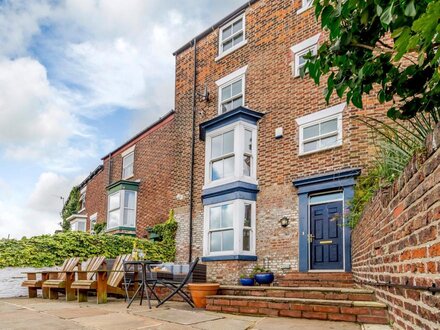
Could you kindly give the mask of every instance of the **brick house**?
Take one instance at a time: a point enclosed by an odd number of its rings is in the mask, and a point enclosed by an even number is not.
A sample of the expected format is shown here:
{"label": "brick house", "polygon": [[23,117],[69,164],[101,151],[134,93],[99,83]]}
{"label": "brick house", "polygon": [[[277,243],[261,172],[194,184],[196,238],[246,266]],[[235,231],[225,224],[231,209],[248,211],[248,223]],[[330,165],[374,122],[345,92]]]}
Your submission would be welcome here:
{"label": "brick house", "polygon": [[148,228],[167,219],[168,213],[172,206],[173,197],[170,183],[174,174],[175,144],[174,111],[171,111],[154,123],[102,158],[102,163],[78,186],[80,190],[80,210],[69,218],[73,230],[91,231],[95,223],[107,223],[106,232],[112,234],[124,234],[144,237],[148,235]]}
{"label": "brick house", "polygon": [[208,278],[225,283],[237,283],[239,274],[249,272],[257,263],[279,274],[290,272],[351,271],[351,229],[344,225],[356,178],[369,161],[373,151],[366,128],[353,118],[358,115],[372,115],[383,116],[385,112],[378,103],[375,95],[365,98],[363,111],[335,98],[327,105],[323,96],[324,85],[317,87],[310,78],[299,78],[299,68],[305,64],[304,55],[315,51],[325,37],[314,17],[310,1],[293,0],[255,1],[248,2],[176,51],[176,80],[175,119],[179,132],[177,171],[188,175],[175,178],[175,211],[179,226],[177,236],[177,261],[187,261],[199,255],[208,265]]}

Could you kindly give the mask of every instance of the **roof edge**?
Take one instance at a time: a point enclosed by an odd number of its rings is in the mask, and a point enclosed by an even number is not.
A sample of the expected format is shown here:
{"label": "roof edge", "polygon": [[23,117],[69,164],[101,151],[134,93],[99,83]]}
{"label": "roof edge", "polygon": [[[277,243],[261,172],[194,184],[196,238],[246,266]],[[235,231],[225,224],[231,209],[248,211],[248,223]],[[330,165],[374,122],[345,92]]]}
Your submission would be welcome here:
{"label": "roof edge", "polygon": [[101,165],[99,165],[91,172],[90,173],[77,187],[80,189],[82,188],[91,180],[104,169],[104,167],[101,163]]}
{"label": "roof edge", "polygon": [[141,131],[125,142],[109,153],[100,159],[104,160],[108,158],[119,151],[124,147],[131,143],[142,136],[144,134],[156,127],[158,125],[165,121],[170,117],[175,114],[175,110],[171,110],[163,116],[161,117],[156,121],[151,124]]}
{"label": "roof edge", "polygon": [[175,56],[179,54],[194,44],[194,41],[199,41],[217,28],[223,25],[229,21],[230,20],[234,18],[253,4],[259,0],[250,0],[223,18],[209,28],[205,30],[201,33],[196,36],[190,41],[175,51],[173,54]]}

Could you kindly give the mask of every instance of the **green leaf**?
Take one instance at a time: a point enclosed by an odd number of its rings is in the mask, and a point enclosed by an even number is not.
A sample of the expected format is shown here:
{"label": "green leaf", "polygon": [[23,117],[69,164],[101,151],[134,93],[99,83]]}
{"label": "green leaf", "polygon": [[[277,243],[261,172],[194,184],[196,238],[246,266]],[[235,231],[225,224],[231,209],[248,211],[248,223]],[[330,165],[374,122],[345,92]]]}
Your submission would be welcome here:
{"label": "green leaf", "polygon": [[381,16],[382,12],[383,12],[383,8],[378,4],[376,7],[376,12],[378,16]]}
{"label": "green leaf", "polygon": [[380,21],[381,19],[382,24],[387,25],[388,25],[391,23],[393,16],[393,3],[388,7],[386,8],[380,16]]}
{"label": "green leaf", "polygon": [[363,105],[362,101],[362,97],[361,93],[357,90],[356,89],[353,93],[351,101],[352,101],[353,105],[354,105],[358,108],[362,109]]}
{"label": "green leaf", "polygon": [[414,3],[414,1],[410,1],[407,5],[404,11],[404,14],[405,16],[414,17],[416,16],[416,9]]}

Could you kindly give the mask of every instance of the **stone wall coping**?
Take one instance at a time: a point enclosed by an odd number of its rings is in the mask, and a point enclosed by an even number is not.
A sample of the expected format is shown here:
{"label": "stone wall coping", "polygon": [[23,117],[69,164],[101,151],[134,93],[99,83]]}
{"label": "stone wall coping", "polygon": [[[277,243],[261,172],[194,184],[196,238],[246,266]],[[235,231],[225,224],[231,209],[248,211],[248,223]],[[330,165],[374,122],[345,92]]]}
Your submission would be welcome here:
{"label": "stone wall coping", "polygon": [[219,290],[232,290],[255,291],[313,291],[327,292],[350,293],[362,293],[369,294],[374,293],[374,290],[359,288],[348,288],[326,287],[285,287],[269,286],[271,287],[263,286],[242,286],[236,285],[238,286],[228,285],[221,285]]}

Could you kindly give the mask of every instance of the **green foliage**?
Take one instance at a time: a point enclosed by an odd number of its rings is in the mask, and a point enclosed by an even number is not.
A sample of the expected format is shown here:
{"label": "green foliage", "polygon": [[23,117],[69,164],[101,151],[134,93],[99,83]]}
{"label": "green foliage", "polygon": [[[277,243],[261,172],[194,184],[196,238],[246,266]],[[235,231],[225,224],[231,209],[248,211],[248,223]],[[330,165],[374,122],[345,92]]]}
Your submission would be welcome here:
{"label": "green foliage", "polygon": [[60,224],[64,232],[70,230],[70,222],[66,220],[68,218],[73,214],[74,214],[78,211],[80,206],[79,203],[80,196],[80,192],[79,188],[75,186],[76,187],[73,187],[70,193],[66,203],[64,205],[61,213],[62,217],[62,221]]}
{"label": "green foliage", "polygon": [[175,237],[175,234],[177,230],[177,223],[174,216],[174,211],[172,208],[169,213],[169,217],[165,223],[158,224],[156,225],[152,228],[152,232],[158,235],[160,241],[164,241]]}
{"label": "green foliage", "polygon": [[249,278],[252,278],[256,275],[254,274],[265,273],[271,273],[271,270],[263,268],[263,267],[256,265],[253,269],[252,274],[251,272],[251,277]]}
{"label": "green foliage", "polygon": [[240,275],[240,279],[254,279],[255,276],[254,273],[252,273],[248,275],[246,274],[242,274]]}
{"label": "green foliage", "polygon": [[105,222],[101,223],[96,223],[93,228],[94,233],[96,234],[100,234],[105,232],[105,227],[106,229],[107,223]]}
{"label": "green foliage", "polygon": [[350,204],[350,212],[348,216],[348,222],[349,226],[354,227],[358,222],[362,215],[365,206],[370,202],[377,192],[393,183],[395,179],[399,177],[413,156],[424,151],[424,142],[427,136],[432,130],[434,126],[433,120],[421,113],[414,118],[405,120],[404,122],[395,121],[390,125],[378,120],[374,118],[359,118],[359,120],[369,127],[374,137],[377,153],[373,166],[367,173],[359,178],[355,187],[354,197]]}
{"label": "green foliage", "polygon": [[[393,119],[404,119],[413,118],[419,113],[429,113],[435,122],[440,122],[440,73],[439,66],[440,54],[437,50],[440,45],[440,0],[344,0],[314,0],[315,14],[323,29],[327,31],[329,36],[328,40],[320,46],[317,56],[307,55],[310,60],[303,68],[302,76],[307,70],[317,85],[323,75],[327,75],[327,85],[325,96],[327,103],[334,92],[341,98],[345,95],[347,102],[352,102],[357,108],[363,108],[362,95],[370,93],[374,89],[378,91],[378,98],[381,103],[393,102],[387,116]],[[391,38],[393,42],[388,42],[387,38]]]}
{"label": "green foliage", "polygon": [[[112,258],[122,254],[131,253],[135,242],[137,247],[143,250],[147,259],[158,260],[169,262],[173,261],[175,257],[175,230],[170,230],[167,228],[163,230],[164,236],[163,242],[153,242],[146,240],[127,236],[105,235],[93,235],[82,232],[76,232],[69,231],[51,235],[36,236],[31,238],[22,238],[21,240],[9,239],[0,239],[0,268],[7,267],[42,267],[58,265],[62,264],[66,258],[77,256],[83,259],[93,256],[101,255]],[[169,225],[174,228],[174,224]]]}

